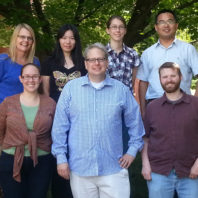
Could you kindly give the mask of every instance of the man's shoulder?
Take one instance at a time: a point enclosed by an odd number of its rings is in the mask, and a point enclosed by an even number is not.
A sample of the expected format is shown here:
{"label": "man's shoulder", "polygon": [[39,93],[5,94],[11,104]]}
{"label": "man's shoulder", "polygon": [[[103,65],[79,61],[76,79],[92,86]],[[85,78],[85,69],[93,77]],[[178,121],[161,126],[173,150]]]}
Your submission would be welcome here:
{"label": "man's shoulder", "polygon": [[150,110],[151,109],[158,107],[156,106],[161,106],[161,104],[162,104],[164,100],[164,96],[161,96],[161,97],[154,99],[150,102],[149,103],[147,106]]}
{"label": "man's shoulder", "polygon": [[145,52],[155,49],[158,43],[159,42],[157,42],[153,44],[149,47],[144,50],[144,52]]}
{"label": "man's shoulder", "polygon": [[127,86],[125,84],[118,80],[110,77],[108,77],[108,81],[112,84],[119,87],[127,88]]}
{"label": "man's shoulder", "polygon": [[71,80],[66,83],[65,87],[69,87],[78,86],[83,84],[87,82],[88,81],[88,77],[86,76],[82,76]]}
{"label": "man's shoulder", "polygon": [[191,46],[193,45],[185,41],[179,40],[181,39],[176,39],[175,42],[176,44],[183,45],[187,45]]}
{"label": "man's shoulder", "polygon": [[191,44],[187,42],[177,39],[176,38],[175,44],[180,48],[183,50],[184,49],[190,49],[188,50],[192,49],[195,49],[195,47]]}
{"label": "man's shoulder", "polygon": [[112,78],[109,77],[109,84],[112,86],[109,86],[117,92],[120,92],[120,94],[125,94],[129,92],[131,92],[128,86],[127,86],[123,83],[120,81],[116,79]]}
{"label": "man's shoulder", "polygon": [[198,105],[198,97],[193,95],[187,94],[186,95],[186,96],[189,100],[190,102],[194,102],[193,103]]}
{"label": "man's shoulder", "polygon": [[154,43],[154,44],[147,48],[143,51],[142,56],[144,56],[144,55],[153,53],[156,49],[156,47],[158,43]]}

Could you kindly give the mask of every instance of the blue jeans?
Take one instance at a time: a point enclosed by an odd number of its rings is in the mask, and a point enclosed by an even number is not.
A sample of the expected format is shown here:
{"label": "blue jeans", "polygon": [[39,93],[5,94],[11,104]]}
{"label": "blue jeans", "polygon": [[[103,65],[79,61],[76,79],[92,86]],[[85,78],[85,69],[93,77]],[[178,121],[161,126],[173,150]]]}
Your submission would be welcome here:
{"label": "blue jeans", "polygon": [[148,187],[149,191],[149,198],[173,198],[174,196],[174,192],[176,189],[179,198],[197,198],[198,196],[198,178],[196,179],[191,179],[187,177],[185,178],[178,178],[175,172],[175,170],[172,170],[170,174],[167,176],[162,175],[154,173],[151,174],[152,180],[147,182]]}

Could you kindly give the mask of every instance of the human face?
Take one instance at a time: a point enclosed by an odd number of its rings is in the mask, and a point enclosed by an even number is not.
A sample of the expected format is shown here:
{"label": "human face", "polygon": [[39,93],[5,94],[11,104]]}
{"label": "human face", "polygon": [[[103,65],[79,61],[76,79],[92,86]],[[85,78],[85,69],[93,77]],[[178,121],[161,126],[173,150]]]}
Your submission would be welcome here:
{"label": "human face", "polygon": [[92,48],[94,49],[90,49],[87,55],[87,59],[85,61],[85,66],[88,72],[88,75],[91,81],[98,82],[100,82],[104,80],[105,78],[105,73],[108,65],[108,61],[105,59],[105,55],[103,51],[97,48]]}
{"label": "human face", "polygon": [[22,83],[24,88],[24,92],[28,92],[30,93],[37,92],[38,90],[38,88],[41,82],[41,79],[40,74],[37,68],[31,65],[27,66],[26,66],[23,71],[22,76],[19,77],[21,82]]}
{"label": "human face", "polygon": [[64,54],[66,53],[67,54],[71,54],[72,51],[75,47],[75,43],[76,43],[73,32],[71,30],[67,30],[69,31],[66,31],[62,38],[59,39],[59,41],[61,48],[62,49]]}
{"label": "human face", "polygon": [[26,53],[29,52],[31,48],[34,41],[33,42],[33,38],[31,34],[27,29],[23,28],[19,31],[19,32],[17,36],[16,45],[17,52],[18,51]]}
{"label": "human face", "polygon": [[179,90],[180,88],[181,76],[179,75],[177,70],[176,69],[166,68],[165,68],[160,71],[160,79],[161,85],[165,92],[168,93],[173,93]]}
{"label": "human face", "polygon": [[123,41],[123,39],[126,33],[126,29],[125,26],[121,20],[115,18],[115,19],[112,20],[109,28],[106,29],[107,32],[110,36],[111,40],[116,41]]}
{"label": "human face", "polygon": [[155,25],[155,29],[158,34],[160,39],[173,39],[175,38],[176,30],[177,32],[178,25],[175,21],[174,16],[170,13],[163,13],[159,15],[157,19],[157,24]]}

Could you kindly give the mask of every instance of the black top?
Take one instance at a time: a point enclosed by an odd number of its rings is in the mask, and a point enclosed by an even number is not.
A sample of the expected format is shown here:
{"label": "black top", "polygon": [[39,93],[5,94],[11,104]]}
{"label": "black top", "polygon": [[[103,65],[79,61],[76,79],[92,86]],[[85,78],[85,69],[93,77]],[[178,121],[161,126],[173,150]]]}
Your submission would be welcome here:
{"label": "black top", "polygon": [[44,76],[50,76],[50,97],[51,97],[57,102],[61,92],[65,84],[70,80],[77,78],[81,76],[84,76],[87,72],[84,66],[83,65],[82,69],[77,69],[77,67],[75,66],[71,67],[73,68],[68,69],[63,66],[58,65],[55,61],[55,60],[50,57],[48,57],[41,65],[41,75]]}

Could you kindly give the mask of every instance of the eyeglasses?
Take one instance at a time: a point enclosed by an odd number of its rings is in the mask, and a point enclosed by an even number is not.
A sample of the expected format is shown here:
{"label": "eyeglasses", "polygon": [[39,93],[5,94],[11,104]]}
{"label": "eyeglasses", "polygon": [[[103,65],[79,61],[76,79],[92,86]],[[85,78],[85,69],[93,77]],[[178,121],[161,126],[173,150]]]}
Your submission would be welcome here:
{"label": "eyeglasses", "polygon": [[26,40],[27,38],[27,41],[31,41],[32,42],[33,41],[33,37],[22,35],[18,35],[19,38],[23,40]]}
{"label": "eyeglasses", "polygon": [[109,28],[113,30],[118,30],[116,29],[123,30],[125,29],[125,26],[110,26]]}
{"label": "eyeglasses", "polygon": [[162,20],[160,20],[160,21],[156,23],[159,25],[168,25],[166,24],[171,25],[172,25],[176,23],[175,20],[170,19],[166,21]]}
{"label": "eyeglasses", "polygon": [[33,76],[27,75],[25,75],[21,77],[24,78],[22,79],[29,81],[30,80],[34,80],[35,81],[39,79],[40,77],[40,75],[31,75]]}
{"label": "eyeglasses", "polygon": [[96,60],[98,63],[102,63],[106,61],[106,58],[91,58],[89,59],[90,58],[86,59],[87,62],[92,63],[96,63]]}

